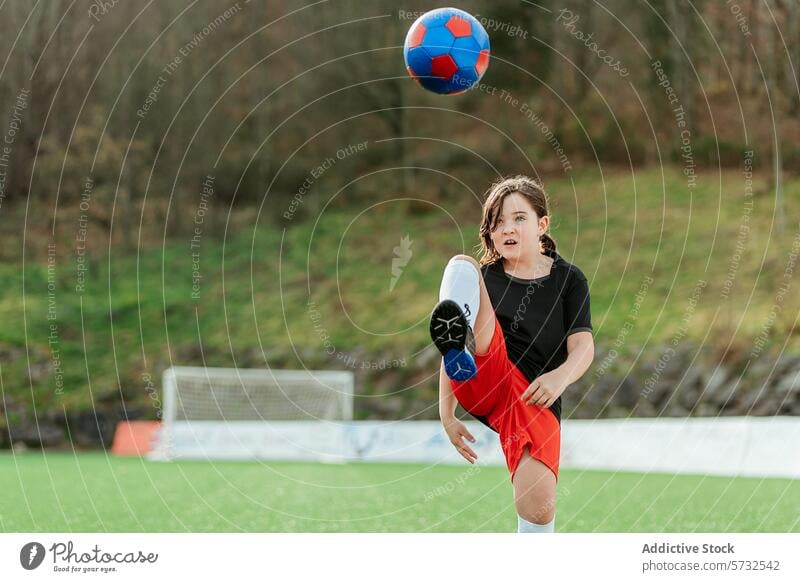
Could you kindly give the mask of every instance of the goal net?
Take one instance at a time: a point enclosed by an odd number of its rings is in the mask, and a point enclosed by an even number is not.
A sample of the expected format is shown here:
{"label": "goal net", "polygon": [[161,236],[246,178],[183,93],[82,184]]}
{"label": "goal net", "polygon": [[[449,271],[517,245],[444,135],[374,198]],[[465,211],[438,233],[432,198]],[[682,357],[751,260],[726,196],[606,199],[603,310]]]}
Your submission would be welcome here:
{"label": "goal net", "polygon": [[334,459],[342,454],[338,428],[342,422],[352,421],[354,381],[353,373],[345,371],[322,371],[185,367],[171,367],[163,373],[163,404],[162,427],[156,439],[150,458],[163,460],[186,458],[239,458]]}

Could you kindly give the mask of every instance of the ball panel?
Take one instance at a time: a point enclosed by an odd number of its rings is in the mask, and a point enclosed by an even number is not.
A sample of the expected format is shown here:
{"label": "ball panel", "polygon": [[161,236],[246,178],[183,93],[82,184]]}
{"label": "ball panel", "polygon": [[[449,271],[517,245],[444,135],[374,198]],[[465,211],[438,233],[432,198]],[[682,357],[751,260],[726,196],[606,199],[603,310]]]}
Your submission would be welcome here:
{"label": "ball panel", "polygon": [[482,50],[490,50],[490,43],[489,36],[483,26],[472,26],[473,33],[472,35],[475,40]]}
{"label": "ball panel", "polygon": [[489,50],[482,50],[480,53],[475,65],[476,72],[480,78],[485,72],[489,62]]}
{"label": "ball panel", "polygon": [[470,67],[474,66],[478,59],[480,52],[480,47],[473,37],[469,36],[456,39],[450,54],[459,67]]}
{"label": "ball panel", "polygon": [[406,41],[406,46],[409,48],[414,48],[420,45],[427,30],[426,26],[421,22],[417,21],[412,27],[409,31]]}
{"label": "ball panel", "polygon": [[449,53],[454,43],[455,39],[448,29],[442,26],[429,28],[425,34],[422,45],[432,58]]}
{"label": "ball panel", "polygon": [[423,47],[417,47],[408,51],[406,61],[408,68],[414,72],[418,76],[425,76],[431,74],[431,59]]}
{"label": "ball panel", "polygon": [[449,80],[442,79],[437,77],[428,76],[426,77],[419,77],[418,80],[419,84],[427,90],[439,94],[447,94],[451,89]]}
{"label": "ball panel", "polygon": [[470,22],[468,19],[459,15],[454,15],[446,22],[445,26],[456,38],[472,36],[472,32]]}
{"label": "ball panel", "polygon": [[433,58],[431,62],[431,74],[446,80],[450,79],[458,68],[452,57],[449,55],[442,55]]}
{"label": "ball panel", "polygon": [[420,83],[420,81],[418,77],[410,67],[406,67],[409,74],[419,85]]}
{"label": "ball panel", "polygon": [[461,92],[468,89],[478,81],[479,77],[474,66],[468,66],[466,67],[460,67],[453,75],[450,80],[453,87],[459,92]]}

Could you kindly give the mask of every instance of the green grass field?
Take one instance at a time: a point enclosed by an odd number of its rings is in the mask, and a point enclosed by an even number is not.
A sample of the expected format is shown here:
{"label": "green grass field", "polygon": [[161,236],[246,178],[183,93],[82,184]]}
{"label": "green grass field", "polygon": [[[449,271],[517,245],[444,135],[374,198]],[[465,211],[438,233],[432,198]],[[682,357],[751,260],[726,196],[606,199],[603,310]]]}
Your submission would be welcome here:
{"label": "green grass field", "polygon": [[[367,464],[327,465],[310,463],[208,462],[153,463],[136,458],[118,458],[99,453],[0,454],[0,532],[163,532],[167,531],[332,532],[513,532],[516,526],[511,487],[505,467],[433,466],[417,464]],[[560,474],[556,529],[562,532],[800,532],[800,480],[687,476],[566,470]]]}

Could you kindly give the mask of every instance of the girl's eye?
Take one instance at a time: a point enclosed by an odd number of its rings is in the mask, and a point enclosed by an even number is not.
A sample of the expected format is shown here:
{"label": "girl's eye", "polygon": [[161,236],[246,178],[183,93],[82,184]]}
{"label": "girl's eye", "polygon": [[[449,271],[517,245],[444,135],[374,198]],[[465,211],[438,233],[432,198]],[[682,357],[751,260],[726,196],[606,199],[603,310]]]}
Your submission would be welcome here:
{"label": "girl's eye", "polygon": [[[503,223],[503,219],[498,218],[496,223],[494,229],[495,230],[500,227]],[[522,215],[518,215],[514,219],[518,222],[523,221],[527,218],[526,217]]]}

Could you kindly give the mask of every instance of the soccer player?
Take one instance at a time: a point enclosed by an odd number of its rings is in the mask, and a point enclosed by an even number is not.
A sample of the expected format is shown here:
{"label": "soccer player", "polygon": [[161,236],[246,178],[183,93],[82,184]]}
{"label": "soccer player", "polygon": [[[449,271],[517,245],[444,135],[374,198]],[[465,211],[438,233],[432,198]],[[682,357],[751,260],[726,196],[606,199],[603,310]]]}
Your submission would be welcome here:
{"label": "soccer player", "polygon": [[430,329],[432,340],[443,356],[440,378],[440,416],[447,435],[460,454],[473,464],[477,456],[465,441],[476,442],[464,424],[455,417],[456,403],[499,434],[500,442],[510,472],[518,518],[518,532],[554,532],[556,491],[560,452],[561,394],[587,371],[594,356],[588,282],[580,269],[557,254],[555,241],[547,234],[550,219],[545,191],[539,182],[522,175],[498,181],[491,187],[484,205],[480,232],[482,255],[480,262],[466,255],[455,255],[445,267],[438,302],[431,315]]}

